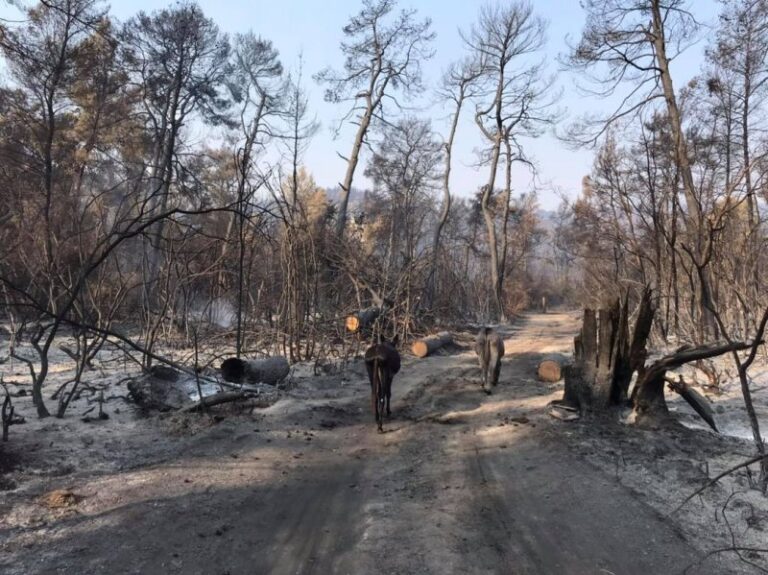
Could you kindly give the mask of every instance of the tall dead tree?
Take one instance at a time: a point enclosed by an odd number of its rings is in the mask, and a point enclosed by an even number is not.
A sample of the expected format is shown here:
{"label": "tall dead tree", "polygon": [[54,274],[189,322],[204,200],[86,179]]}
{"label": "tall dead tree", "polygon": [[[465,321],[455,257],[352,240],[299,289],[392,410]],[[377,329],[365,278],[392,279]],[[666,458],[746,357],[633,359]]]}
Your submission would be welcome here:
{"label": "tall dead tree", "polygon": [[[686,240],[692,248],[691,258],[701,261],[705,229],[701,196],[695,185],[691,166],[688,142],[670,68],[670,62],[677,54],[669,51],[685,45],[698,28],[696,20],[688,10],[686,0],[587,0],[585,6],[587,13],[587,22],[579,43],[571,51],[568,63],[596,83],[598,95],[610,96],[626,85],[628,91],[620,101],[619,107],[609,114],[596,117],[575,125],[570,135],[577,141],[595,143],[610,127],[623,120],[638,117],[657,100],[663,100],[674,144],[674,156],[684,199],[684,216]],[[703,340],[716,335],[716,328],[705,286],[693,285],[696,294],[701,328],[699,338]],[[703,281],[710,281],[706,274]]]}
{"label": "tall dead tree", "polygon": [[380,215],[386,230],[386,240],[381,238],[381,243],[386,246],[383,253],[381,275],[375,286],[378,291],[394,301],[400,302],[404,318],[409,318],[418,304],[416,298],[423,293],[423,280],[415,275],[420,257],[421,247],[425,244],[423,223],[431,211],[429,204],[439,177],[439,167],[442,161],[442,147],[436,139],[429,122],[412,117],[407,117],[382,130],[382,140],[374,147],[372,156],[365,173],[374,182],[374,188],[384,193],[380,198],[383,211]]}
{"label": "tall dead tree", "polygon": [[276,131],[272,123],[282,112],[282,100],[284,96],[282,82],[283,68],[277,51],[269,41],[249,33],[236,36],[234,46],[234,81],[230,82],[230,87],[240,104],[240,125],[241,135],[236,154],[237,186],[237,210],[233,216],[237,221],[238,254],[237,275],[236,332],[236,356],[240,357],[244,341],[243,332],[246,316],[245,298],[247,235],[252,210],[251,199],[260,185],[254,181],[254,163],[263,152]]}
{"label": "tall dead tree", "polygon": [[502,157],[506,159],[502,210],[503,214],[502,229],[506,231],[511,195],[511,166],[514,161],[527,161],[518,138],[523,135],[536,137],[544,124],[551,122],[552,116],[546,111],[553,103],[551,81],[544,79],[542,64],[529,62],[529,58],[543,47],[545,40],[546,24],[543,19],[535,15],[531,4],[523,0],[516,0],[508,4],[489,4],[481,8],[477,23],[464,40],[482,72],[479,79],[482,88],[477,98],[475,121],[489,146],[484,152],[483,160],[488,166],[488,181],[483,187],[481,206],[488,236],[492,289],[496,317],[503,321],[507,319],[503,303],[506,241],[503,236],[500,250],[496,220],[491,199],[496,189],[497,174]]}
{"label": "tall dead tree", "polygon": [[318,326],[312,319],[318,307],[320,267],[323,231],[318,213],[310,214],[311,202],[317,199],[318,192],[324,195],[311,176],[301,165],[303,154],[318,128],[316,120],[309,115],[308,99],[302,84],[302,68],[300,63],[295,79],[289,77],[286,101],[286,125],[282,140],[285,146],[285,170],[288,174],[280,183],[279,194],[275,194],[276,206],[281,215],[283,232],[281,265],[282,269],[282,295],[278,314],[284,335],[284,347],[291,360],[308,359],[313,356],[318,336]]}
{"label": "tall dead tree", "polygon": [[[131,75],[131,81],[139,90],[143,106],[143,117],[151,144],[147,161],[146,194],[149,209],[163,212],[174,204],[173,189],[180,158],[178,154],[183,144],[183,128],[192,115],[212,124],[220,124],[227,121],[226,113],[231,102],[224,87],[229,75],[229,57],[230,47],[227,37],[221,34],[215,23],[205,16],[197,3],[183,2],[178,5],[149,14],[142,12],[126,23],[122,36],[123,60]],[[152,294],[157,287],[162,261],[164,225],[162,220],[153,231],[148,247],[146,304],[154,305]]]}
{"label": "tall dead tree", "polygon": [[[4,170],[12,171],[12,164],[17,163],[25,178],[31,180],[32,201],[25,208],[24,220],[39,222],[40,233],[25,246],[24,268],[31,272],[30,277],[22,279],[24,270],[10,270],[16,280],[32,282],[27,287],[50,308],[57,311],[70,309],[75,302],[68,282],[74,270],[67,269],[69,243],[61,240],[70,238],[66,223],[72,217],[61,208],[69,202],[71,157],[68,153],[74,143],[65,128],[75,114],[70,98],[73,86],[78,53],[90,33],[104,19],[104,13],[97,9],[95,0],[55,0],[35,8],[25,9],[24,20],[11,26],[0,25],[0,52],[4,57],[18,94],[7,102],[0,116],[13,116],[29,130],[23,141],[13,143],[16,150],[12,157],[3,159]],[[42,384],[46,379],[49,367],[48,354],[61,323],[59,318],[52,322],[40,319],[34,329],[33,345],[39,360],[39,371],[30,370],[33,377],[32,396],[39,417],[49,416],[42,395]]]}
{"label": "tall dead tree", "polygon": [[351,107],[344,117],[344,121],[350,118],[357,127],[349,157],[342,158],[348,163],[341,189],[336,226],[337,236],[342,238],[346,225],[348,202],[361,151],[367,140],[372,121],[384,117],[386,100],[394,101],[397,93],[407,96],[421,89],[421,63],[433,55],[429,46],[434,36],[429,19],[416,20],[416,10],[402,10],[396,17],[391,16],[396,6],[396,0],[364,0],[362,10],[351,18],[343,30],[346,39],[340,46],[346,60],[342,71],[327,69],[314,76],[316,80],[327,85],[325,100],[334,103],[350,103]]}
{"label": "tall dead tree", "polygon": [[481,73],[481,68],[476,60],[466,59],[461,62],[452,64],[444,75],[439,95],[442,101],[450,102],[453,106],[448,135],[444,143],[444,168],[442,185],[443,197],[439,218],[434,230],[432,245],[432,258],[425,293],[425,302],[428,308],[432,307],[434,302],[436,285],[435,284],[441,234],[450,215],[452,202],[450,187],[454,143],[460,118],[465,102],[474,95],[474,85]]}
{"label": "tall dead tree", "polygon": [[726,141],[727,146],[736,141],[741,149],[741,165],[745,168],[744,183],[748,206],[750,225],[758,218],[755,186],[753,180],[754,169],[752,165],[755,149],[751,136],[753,126],[758,123],[763,112],[766,92],[768,88],[768,5],[761,0],[723,0],[723,10],[720,15],[717,34],[711,47],[707,52],[707,57],[713,68],[713,75],[708,78],[709,88],[720,96],[726,103],[725,112],[733,118],[734,129],[730,140]]}

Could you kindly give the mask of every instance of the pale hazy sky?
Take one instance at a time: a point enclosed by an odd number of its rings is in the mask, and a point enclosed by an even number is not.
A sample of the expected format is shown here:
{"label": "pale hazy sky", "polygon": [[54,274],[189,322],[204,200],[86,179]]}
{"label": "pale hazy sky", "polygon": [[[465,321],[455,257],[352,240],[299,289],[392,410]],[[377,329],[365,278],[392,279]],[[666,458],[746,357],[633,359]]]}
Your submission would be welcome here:
{"label": "pale hazy sky", "polygon": [[[358,0],[282,0],[277,2],[261,0],[198,0],[204,12],[227,33],[251,31],[273,41],[286,68],[296,67],[301,52],[304,58],[304,72],[312,110],[322,125],[306,154],[305,163],[320,185],[332,187],[343,177],[345,165],[336,153],[348,154],[351,144],[350,130],[342,131],[334,141],[332,129],[345,110],[323,102],[323,88],[314,83],[310,76],[329,65],[338,67],[342,61],[339,48],[343,27],[350,15],[358,11],[362,2]],[[426,86],[433,87],[448,64],[462,56],[463,46],[457,30],[470,27],[483,0],[401,0],[401,6],[416,8],[421,16],[431,17],[437,37],[434,45],[435,57],[424,66]],[[526,148],[538,165],[538,182],[542,207],[550,209],[557,205],[556,189],[571,196],[579,191],[582,177],[589,172],[592,161],[592,150],[569,150],[551,134],[528,143]],[[577,40],[585,18],[578,0],[535,0],[535,11],[549,21],[548,43],[545,55],[552,72],[558,71],[557,55],[567,50],[566,37]],[[454,192],[463,196],[473,193],[485,180],[486,174],[472,166],[476,157],[473,151],[482,142],[468,112],[457,136],[452,184]],[[574,77],[568,73],[560,73],[557,81],[564,91],[560,106],[565,109],[564,121],[589,111],[596,112],[606,109],[606,102],[581,96],[574,90]],[[708,34],[704,29],[702,40],[674,63],[673,72],[678,88],[697,72]],[[151,12],[171,3],[158,0],[112,0],[111,13],[122,21],[141,10]],[[697,19],[707,26],[715,23],[718,6],[716,0],[692,0],[690,4]],[[445,111],[435,105],[418,111],[418,115],[432,117],[435,130],[445,132]],[[515,192],[530,190],[532,180],[527,170],[521,167],[514,174]],[[355,186],[364,188],[363,163],[358,170]]]}

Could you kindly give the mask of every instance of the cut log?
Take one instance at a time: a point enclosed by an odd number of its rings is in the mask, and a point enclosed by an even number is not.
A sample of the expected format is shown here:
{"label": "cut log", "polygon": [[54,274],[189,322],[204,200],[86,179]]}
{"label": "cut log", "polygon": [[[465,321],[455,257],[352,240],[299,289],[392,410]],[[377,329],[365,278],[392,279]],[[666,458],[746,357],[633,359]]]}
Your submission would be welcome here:
{"label": "cut log", "polygon": [[439,349],[454,342],[450,332],[442,332],[435,335],[431,336],[415,341],[412,345],[412,350],[413,354],[420,358],[425,358]]}
{"label": "cut log", "polygon": [[347,316],[345,320],[346,329],[352,333],[356,333],[361,330],[370,327],[380,314],[382,309],[375,307],[359,311],[354,314]]}
{"label": "cut log", "polygon": [[538,379],[542,381],[551,383],[558,382],[562,377],[562,362],[560,358],[554,357],[547,357],[538,364],[537,373]]}
{"label": "cut log", "polygon": [[232,383],[241,383],[245,382],[254,383],[264,383],[270,385],[275,385],[281,381],[289,374],[290,369],[287,359],[281,356],[275,356],[269,358],[254,360],[246,360],[235,358],[229,358],[223,361],[221,365],[221,371],[225,380]]}

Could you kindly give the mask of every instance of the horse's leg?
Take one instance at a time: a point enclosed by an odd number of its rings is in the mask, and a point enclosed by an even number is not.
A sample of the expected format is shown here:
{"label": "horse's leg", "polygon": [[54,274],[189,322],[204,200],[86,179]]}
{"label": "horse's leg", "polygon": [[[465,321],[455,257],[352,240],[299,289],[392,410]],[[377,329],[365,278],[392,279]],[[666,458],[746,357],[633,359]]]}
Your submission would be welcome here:
{"label": "horse's leg", "polygon": [[484,387],[485,373],[485,363],[484,358],[485,360],[483,353],[479,353],[478,355],[478,359],[479,365],[481,372],[481,386]]}
{"label": "horse's leg", "polygon": [[383,407],[379,398],[377,393],[374,402],[375,400],[375,411],[377,426],[377,428],[380,433],[383,432],[382,423],[383,425]]}
{"label": "horse's leg", "polygon": [[495,344],[490,351],[491,361],[487,371],[491,371],[491,384],[494,388],[499,382],[499,372],[501,372],[501,354],[499,353],[499,349]]}
{"label": "horse's leg", "polygon": [[492,365],[493,356],[489,353],[486,357],[485,381],[484,388],[485,393],[489,395],[491,394],[491,389],[494,385],[493,378],[493,363]]}
{"label": "horse's leg", "polygon": [[387,374],[387,383],[385,388],[386,400],[386,412],[388,417],[392,416],[391,415],[390,403],[391,395],[392,376],[389,374]]}
{"label": "horse's leg", "polygon": [[495,364],[493,376],[493,386],[497,386],[499,378],[500,374],[501,365],[501,361],[500,356],[499,358],[498,355],[494,358],[495,360]]}
{"label": "horse's leg", "polygon": [[383,433],[383,423],[384,411],[383,398],[384,400],[383,391],[383,382],[381,365],[380,364],[376,375],[377,383],[375,393],[376,409],[378,429],[379,433]]}
{"label": "horse's leg", "polygon": [[481,352],[479,353],[478,354],[478,360],[481,373],[480,384],[481,382],[481,387],[484,387],[484,376],[485,378],[484,371],[484,360],[483,353]]}

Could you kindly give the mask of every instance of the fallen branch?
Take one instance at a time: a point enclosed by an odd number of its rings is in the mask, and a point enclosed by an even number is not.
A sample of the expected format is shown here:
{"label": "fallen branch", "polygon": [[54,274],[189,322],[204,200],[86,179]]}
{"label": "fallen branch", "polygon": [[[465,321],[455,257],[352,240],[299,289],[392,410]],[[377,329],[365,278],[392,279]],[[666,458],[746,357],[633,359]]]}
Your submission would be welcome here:
{"label": "fallen branch", "polygon": [[691,362],[719,356],[732,351],[743,351],[752,347],[752,343],[738,342],[720,344],[711,344],[689,349],[685,349],[664,357],[654,362],[648,369],[643,379],[650,380],[670,370],[674,369]]}
{"label": "fallen branch", "polygon": [[673,514],[680,510],[686,503],[707,489],[713,486],[721,479],[739,469],[743,468],[767,458],[768,458],[768,455],[760,454],[733,467],[723,472],[686,498],[678,507],[673,510],[671,514]]}
{"label": "fallen branch", "polygon": [[719,433],[714,417],[712,409],[707,399],[686,383],[682,375],[676,380],[669,375],[665,375],[665,381],[667,382],[669,389],[679,394],[696,412],[715,432]]}
{"label": "fallen branch", "polygon": [[204,380],[209,382],[213,382],[220,386],[235,390],[253,393],[256,394],[260,393],[261,390],[257,387],[252,385],[244,384],[232,383],[216,379],[213,379],[201,376],[201,380]]}
{"label": "fallen branch", "polygon": [[697,567],[709,558],[715,555],[728,552],[733,552],[737,554],[740,560],[757,569],[763,573],[768,573],[768,570],[761,566],[753,562],[745,560],[741,555],[742,552],[763,553],[768,553],[768,549],[739,546],[731,546],[733,547],[728,547],[716,549],[707,552],[705,556],[685,569],[684,573],[688,573],[693,567]]}
{"label": "fallen branch", "polygon": [[187,413],[196,411],[218,405],[237,401],[244,399],[250,395],[248,392],[222,392],[220,393],[205,397],[201,400],[182,408],[179,411],[183,413]]}

